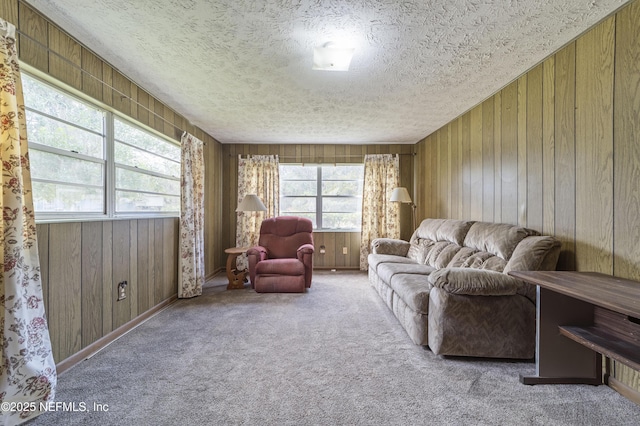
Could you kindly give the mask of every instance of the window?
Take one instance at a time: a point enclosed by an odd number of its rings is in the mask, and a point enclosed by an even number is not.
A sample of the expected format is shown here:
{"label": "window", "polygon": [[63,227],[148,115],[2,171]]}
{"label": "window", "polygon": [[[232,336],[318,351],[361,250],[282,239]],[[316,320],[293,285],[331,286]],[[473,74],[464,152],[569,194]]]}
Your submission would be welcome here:
{"label": "window", "polygon": [[33,183],[34,207],[37,212],[46,212],[105,213],[105,185],[106,167],[104,143],[104,114],[105,113],[23,74],[24,95],[27,112],[26,117],[30,148],[31,171]]}
{"label": "window", "polygon": [[286,165],[280,164],[280,215],[294,215],[311,219],[314,225],[314,229],[321,230],[360,231],[364,166],[362,164],[326,166],[322,165]]}
{"label": "window", "polygon": [[166,142],[127,123],[117,117],[114,121],[114,131],[115,147],[114,152],[115,166],[116,213],[161,211],[163,212],[180,211],[180,147]]}
{"label": "window", "polygon": [[37,218],[74,218],[86,216],[114,216],[120,214],[134,214],[147,213],[176,215],[180,210],[180,149],[177,144],[120,118],[108,111],[81,100],[30,76],[23,73],[23,81],[30,152],[34,205]]}

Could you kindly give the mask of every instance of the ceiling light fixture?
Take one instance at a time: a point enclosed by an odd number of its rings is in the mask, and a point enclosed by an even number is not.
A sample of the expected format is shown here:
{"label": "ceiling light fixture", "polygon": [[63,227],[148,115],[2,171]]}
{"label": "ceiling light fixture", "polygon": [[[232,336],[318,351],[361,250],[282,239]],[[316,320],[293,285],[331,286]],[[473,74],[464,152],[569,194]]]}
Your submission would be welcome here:
{"label": "ceiling light fixture", "polygon": [[323,46],[314,48],[313,70],[340,71],[348,71],[355,48],[338,47],[334,42],[326,42]]}

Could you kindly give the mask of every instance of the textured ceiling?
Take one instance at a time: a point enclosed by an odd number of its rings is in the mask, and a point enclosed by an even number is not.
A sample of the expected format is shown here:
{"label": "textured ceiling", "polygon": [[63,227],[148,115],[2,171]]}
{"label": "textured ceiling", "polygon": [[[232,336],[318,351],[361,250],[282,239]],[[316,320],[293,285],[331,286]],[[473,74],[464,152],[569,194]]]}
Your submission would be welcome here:
{"label": "textured ceiling", "polygon": [[[488,97],[553,52],[628,1],[624,0],[308,0],[27,0],[32,5],[134,81],[222,143],[415,143]],[[356,48],[349,72],[312,71],[313,48],[329,41],[347,43]]]}

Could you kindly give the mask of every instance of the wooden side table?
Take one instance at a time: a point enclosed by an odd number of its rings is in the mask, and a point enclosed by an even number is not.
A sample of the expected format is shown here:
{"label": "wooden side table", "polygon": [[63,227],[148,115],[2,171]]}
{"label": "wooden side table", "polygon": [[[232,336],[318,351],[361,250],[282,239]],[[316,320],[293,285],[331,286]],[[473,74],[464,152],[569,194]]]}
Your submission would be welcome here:
{"label": "wooden side table", "polygon": [[236,260],[239,255],[246,253],[249,247],[234,247],[225,249],[225,251],[228,255],[226,266],[226,270],[229,283],[226,290],[237,289],[244,289],[244,283],[249,270],[238,271],[236,268]]}

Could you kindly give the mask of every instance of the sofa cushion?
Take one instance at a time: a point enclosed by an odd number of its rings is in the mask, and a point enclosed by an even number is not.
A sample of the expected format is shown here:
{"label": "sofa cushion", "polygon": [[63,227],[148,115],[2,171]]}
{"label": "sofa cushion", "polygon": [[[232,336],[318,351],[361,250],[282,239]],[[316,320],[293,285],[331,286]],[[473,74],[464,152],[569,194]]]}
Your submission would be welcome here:
{"label": "sofa cushion", "polygon": [[424,239],[433,241],[437,241],[436,234],[438,229],[445,221],[445,219],[426,219],[421,222],[419,226],[414,232],[410,240],[413,243],[420,239]]}
{"label": "sofa cushion", "polygon": [[367,259],[369,267],[376,271],[380,264],[387,263],[394,263],[413,264],[417,263],[415,261],[406,257],[384,254],[369,254]]}
{"label": "sofa cushion", "polygon": [[461,247],[454,256],[446,267],[462,267],[466,260],[478,251],[468,247]]}
{"label": "sofa cushion", "polygon": [[517,245],[525,238],[532,235],[539,235],[539,233],[533,230],[512,225],[506,224],[482,222],[476,222],[470,228],[464,240],[464,246],[478,250],[491,253],[507,261],[509,260]]}
{"label": "sofa cushion", "polygon": [[498,272],[502,272],[507,262],[502,258],[491,253],[482,251],[479,251],[472,254],[462,263],[461,267],[466,268],[483,269],[490,270]]}
{"label": "sofa cushion", "polygon": [[433,243],[428,252],[424,263],[435,268],[443,268],[447,266],[461,248],[461,247],[454,243],[447,241],[440,241],[436,243]]}
{"label": "sofa cushion", "polygon": [[555,269],[561,246],[560,241],[553,237],[547,236],[536,236],[525,238],[516,248],[508,263],[504,269],[505,274],[511,271],[526,271],[549,270]]}
{"label": "sofa cushion", "polygon": [[391,278],[396,274],[400,273],[405,274],[410,274],[427,275],[436,269],[435,268],[422,264],[410,263],[412,264],[404,263],[380,263],[376,270],[378,275],[384,282],[389,283],[391,282]]}
{"label": "sofa cushion", "polygon": [[475,222],[471,221],[455,220],[446,220],[438,229],[436,235],[438,241],[449,241],[459,246],[463,245],[466,236],[471,227]]}
{"label": "sofa cushion", "polygon": [[434,242],[430,240],[418,238],[410,245],[409,251],[408,249],[407,257],[413,260],[417,263],[424,264],[426,256],[429,251],[431,246],[433,246]]}
{"label": "sofa cushion", "polygon": [[390,283],[390,286],[401,300],[414,311],[423,314],[427,314],[429,306],[429,296],[432,286],[429,282],[427,275],[398,273],[393,276]]}
{"label": "sofa cushion", "polygon": [[472,221],[453,220],[443,219],[425,219],[414,233],[411,239],[412,242],[418,238],[431,240],[436,242],[441,241],[447,241],[462,246],[465,236],[474,222]]}
{"label": "sofa cushion", "polygon": [[525,284],[521,281],[510,276],[502,273],[486,270],[480,270],[468,268],[446,268],[435,271],[427,277],[430,284],[434,287],[440,288],[451,294],[486,296],[492,296],[513,295],[518,293]]}

